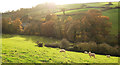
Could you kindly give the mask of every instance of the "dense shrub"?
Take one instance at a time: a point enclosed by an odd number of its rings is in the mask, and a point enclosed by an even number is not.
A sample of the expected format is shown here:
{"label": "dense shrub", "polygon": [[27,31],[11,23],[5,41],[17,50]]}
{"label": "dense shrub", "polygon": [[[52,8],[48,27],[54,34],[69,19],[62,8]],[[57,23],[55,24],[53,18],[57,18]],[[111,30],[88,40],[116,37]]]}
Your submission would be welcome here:
{"label": "dense shrub", "polygon": [[90,44],[86,43],[79,43],[75,45],[74,46],[74,50],[77,51],[83,51],[87,50],[87,51],[91,49],[87,46]]}
{"label": "dense shrub", "polygon": [[120,51],[119,47],[120,48],[118,45],[117,45],[113,47],[105,43],[99,44],[94,43],[96,42],[91,42],[85,43],[87,42],[82,43],[78,42],[80,43],[76,43],[73,47],[69,48],[69,50],[76,51],[91,51],[96,53],[105,54],[116,55],[120,55],[120,52],[117,51]]}
{"label": "dense shrub", "polygon": [[103,44],[99,44],[98,47],[98,52],[101,53],[107,54],[118,55],[118,49],[109,45],[105,43],[101,43]]}
{"label": "dense shrub", "polygon": [[109,2],[109,5],[113,5],[112,2]]}
{"label": "dense shrub", "polygon": [[106,43],[112,46],[118,45],[118,38],[119,40],[118,36],[117,36],[110,34],[110,35],[106,37]]}
{"label": "dense shrub", "polygon": [[96,42],[89,42],[90,51],[92,51],[96,52],[97,50],[98,44],[97,46]]}
{"label": "dense shrub", "polygon": [[67,49],[69,46],[70,42],[66,39],[62,39],[60,44],[60,48],[62,48]]}
{"label": "dense shrub", "polygon": [[118,55],[120,55],[120,51],[119,53],[120,49],[120,46],[118,45],[114,46],[114,48],[118,50]]}
{"label": "dense shrub", "polygon": [[58,48],[60,47],[59,44],[60,43],[52,43],[50,44],[45,44],[46,47]]}
{"label": "dense shrub", "polygon": [[87,51],[85,50],[90,51],[95,51],[93,52],[97,51],[97,44],[95,42],[91,42],[87,43],[83,42],[85,43],[78,43],[74,45],[74,50],[77,51]]}

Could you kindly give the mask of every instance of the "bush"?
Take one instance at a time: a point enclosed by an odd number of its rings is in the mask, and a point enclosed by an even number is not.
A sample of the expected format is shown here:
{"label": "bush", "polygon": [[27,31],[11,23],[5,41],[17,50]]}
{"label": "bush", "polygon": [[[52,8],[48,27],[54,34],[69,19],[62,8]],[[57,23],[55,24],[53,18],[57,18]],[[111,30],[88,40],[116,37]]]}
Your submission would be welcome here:
{"label": "bush", "polygon": [[112,35],[107,36],[106,39],[106,43],[107,43],[112,46],[118,45],[118,39],[120,39],[116,36],[111,34]]}
{"label": "bush", "polygon": [[113,47],[108,44],[104,43],[100,44],[96,44],[95,42],[91,42],[85,43],[87,42],[82,43],[78,42],[80,43],[76,43],[73,47],[69,48],[69,50],[76,51],[90,51],[101,54],[107,54],[114,55],[118,55],[119,57],[120,53],[119,50],[120,52],[120,50],[118,45],[117,45],[114,47]]}
{"label": "bush", "polygon": [[109,5],[113,5],[112,2],[109,2]]}
{"label": "bush", "polygon": [[60,47],[58,43],[53,43],[49,44],[45,44],[46,47],[58,48]]}
{"label": "bush", "polygon": [[74,45],[73,48],[74,51],[83,51],[83,48],[81,48],[84,44],[83,45],[79,43],[79,44]]}
{"label": "bush", "polygon": [[96,52],[98,49],[97,50],[98,44],[97,46],[96,42],[89,42],[90,51]]}
{"label": "bush", "polygon": [[117,45],[113,48],[116,48],[118,51],[118,55],[120,55],[120,51],[119,53],[120,49],[120,46],[118,45]]}
{"label": "bush", "polygon": [[107,54],[118,55],[118,49],[109,45],[105,43],[101,43],[103,44],[99,44],[98,47],[98,52],[101,53]]}
{"label": "bush", "polygon": [[87,43],[83,42],[85,43],[78,43],[75,45],[74,46],[74,50],[77,51],[93,51],[93,52],[97,51],[97,44],[95,42],[91,42]]}
{"label": "bush", "polygon": [[60,44],[60,48],[68,49],[70,42],[66,39],[62,39]]}

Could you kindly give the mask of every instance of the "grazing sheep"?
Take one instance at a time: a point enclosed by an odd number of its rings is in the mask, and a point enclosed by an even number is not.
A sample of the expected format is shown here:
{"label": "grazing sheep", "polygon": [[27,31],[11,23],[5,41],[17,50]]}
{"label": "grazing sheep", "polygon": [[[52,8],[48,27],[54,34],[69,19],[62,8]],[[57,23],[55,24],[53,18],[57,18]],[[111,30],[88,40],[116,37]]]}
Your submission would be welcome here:
{"label": "grazing sheep", "polygon": [[87,51],[84,51],[85,54],[87,54]]}
{"label": "grazing sheep", "polygon": [[60,52],[65,52],[65,49],[61,49]]}
{"label": "grazing sheep", "polygon": [[93,53],[89,52],[90,59],[92,55],[95,59],[95,53]]}
{"label": "grazing sheep", "polygon": [[106,55],[108,59],[109,57],[110,59],[110,55]]}
{"label": "grazing sheep", "polygon": [[43,47],[43,43],[38,43],[38,47]]}
{"label": "grazing sheep", "polygon": [[38,41],[36,41],[36,42],[38,46],[39,47],[43,47],[43,43]]}

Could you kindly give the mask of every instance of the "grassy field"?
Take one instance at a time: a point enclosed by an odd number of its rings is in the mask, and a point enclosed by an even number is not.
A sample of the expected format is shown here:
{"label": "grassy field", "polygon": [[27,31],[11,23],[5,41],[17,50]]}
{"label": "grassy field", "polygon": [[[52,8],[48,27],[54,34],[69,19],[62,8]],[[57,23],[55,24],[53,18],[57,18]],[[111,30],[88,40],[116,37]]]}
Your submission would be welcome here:
{"label": "grassy field", "polygon": [[79,52],[66,51],[66,53],[62,53],[58,52],[61,50],[58,48],[42,47],[40,47],[36,46],[35,41],[38,40],[45,43],[52,43],[57,42],[55,43],[60,43],[60,40],[49,38],[36,36],[32,36],[16,35],[7,35],[3,34],[2,37],[3,35],[2,42],[2,62],[5,63],[118,63],[118,57],[111,56],[113,57],[109,58],[108,58],[104,55],[100,55],[96,54],[96,58],[91,58],[86,54]]}
{"label": "grassy field", "polygon": [[[57,7],[62,8],[70,9],[79,8],[83,5],[81,4],[85,4],[86,6],[95,7],[106,6],[104,5],[109,3],[107,2],[98,2],[94,3],[84,3],[72,4],[59,5],[57,5]],[[109,6],[112,7],[118,6],[118,2],[113,2],[111,3],[114,4]]]}
{"label": "grassy field", "polygon": [[0,33],[0,65],[1,65],[2,61],[2,35]]}
{"label": "grassy field", "polygon": [[[72,13],[72,14],[80,12],[88,11],[90,9],[101,9],[99,8],[85,8],[81,9],[77,9],[73,10],[65,11],[66,14]],[[58,13],[54,13],[57,15],[63,15],[63,12],[56,12]]]}
{"label": "grassy field", "polygon": [[120,12],[117,10],[120,10],[120,9],[113,9],[105,11],[104,10],[103,15],[110,17],[109,18],[111,19],[108,21],[112,22],[112,25],[111,34],[116,34],[117,36],[118,32],[118,16]]}

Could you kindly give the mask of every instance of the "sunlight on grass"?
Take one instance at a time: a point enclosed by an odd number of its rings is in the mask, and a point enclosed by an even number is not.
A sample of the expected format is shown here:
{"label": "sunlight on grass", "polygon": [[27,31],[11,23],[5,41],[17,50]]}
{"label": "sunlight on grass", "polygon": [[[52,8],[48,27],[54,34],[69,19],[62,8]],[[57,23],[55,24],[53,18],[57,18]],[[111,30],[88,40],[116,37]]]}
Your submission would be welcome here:
{"label": "sunlight on grass", "polygon": [[119,9],[113,9],[111,10],[110,10],[103,12],[103,15],[107,16],[111,19],[108,21],[112,22],[112,25],[111,34],[116,34],[117,36],[118,32],[118,13]]}
{"label": "sunlight on grass", "polygon": [[[101,9],[99,8],[87,8],[83,9],[78,9],[65,11],[66,14],[73,13],[81,12],[88,11],[90,9]],[[63,14],[63,12],[56,12],[58,13],[54,13],[57,15]]]}
{"label": "sunlight on grass", "polygon": [[[3,40],[2,38],[3,43],[2,54],[3,59],[2,60],[3,63],[32,63],[30,62],[35,63],[67,63],[65,62],[70,63],[117,63],[118,61],[118,57],[111,56],[113,57],[109,58],[108,58],[104,55],[96,55],[96,59],[92,58],[89,57],[88,54],[86,54],[78,52],[66,51],[66,53],[60,53],[59,50],[61,49],[57,48],[43,47],[38,47],[34,45],[36,45],[34,41],[36,40],[36,39],[42,42],[47,43],[50,41],[50,43],[58,41],[59,42],[61,41],[54,39],[52,39],[48,40],[48,38],[36,36],[28,36],[18,35],[14,35],[12,38],[11,35],[7,35],[3,34]],[[40,39],[37,39],[38,37]]]}

